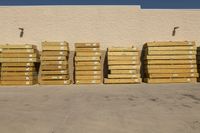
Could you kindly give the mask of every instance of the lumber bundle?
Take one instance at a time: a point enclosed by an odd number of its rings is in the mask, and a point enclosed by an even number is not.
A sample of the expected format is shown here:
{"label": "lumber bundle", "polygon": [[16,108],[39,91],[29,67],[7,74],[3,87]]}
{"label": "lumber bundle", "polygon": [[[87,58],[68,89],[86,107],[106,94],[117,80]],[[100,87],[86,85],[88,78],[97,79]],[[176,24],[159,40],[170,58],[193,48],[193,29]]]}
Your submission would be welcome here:
{"label": "lumber bundle", "polygon": [[35,46],[34,45],[26,44],[23,45],[19,44],[14,45],[10,44],[5,44],[7,45],[0,45],[1,53],[0,61],[1,63],[1,85],[32,85],[36,83],[37,83],[37,68],[36,63],[39,62],[38,51],[37,51]]}
{"label": "lumber bundle", "polygon": [[98,43],[75,43],[75,64],[75,83],[78,84],[97,84],[102,83],[102,74],[101,59],[101,55],[100,44]]}
{"label": "lumber bundle", "polygon": [[150,83],[181,83],[196,82],[198,75],[197,70],[196,55],[197,51],[196,53],[197,48],[196,47],[195,42],[190,42],[184,41],[186,42],[150,42],[145,45],[144,48],[145,55],[144,60],[144,64],[145,82]]}
{"label": "lumber bundle", "polygon": [[197,59],[198,71],[199,75],[198,80],[199,83],[200,81],[200,47],[198,47],[197,50]]}
{"label": "lumber bundle", "polygon": [[71,83],[71,81],[69,75],[68,63],[69,53],[69,47],[67,42],[50,42],[44,41],[46,42],[42,42],[42,50],[40,60],[41,60],[40,71],[39,80],[40,78],[40,84],[43,85],[66,85]]}
{"label": "lumber bundle", "polygon": [[106,78],[104,78],[104,83],[109,84],[130,84],[139,83],[141,82],[140,73],[140,64],[139,51],[137,48],[133,47],[112,47],[107,49],[107,58],[108,70],[108,74]]}

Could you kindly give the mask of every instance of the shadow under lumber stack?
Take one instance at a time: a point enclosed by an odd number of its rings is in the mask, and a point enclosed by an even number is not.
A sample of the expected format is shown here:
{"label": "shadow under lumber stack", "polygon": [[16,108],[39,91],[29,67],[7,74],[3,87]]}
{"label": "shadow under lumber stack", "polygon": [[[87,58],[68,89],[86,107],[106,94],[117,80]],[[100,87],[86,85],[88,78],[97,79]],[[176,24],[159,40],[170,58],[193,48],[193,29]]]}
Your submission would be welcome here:
{"label": "shadow under lumber stack", "polygon": [[198,77],[196,59],[196,47],[195,42],[189,42],[185,41],[187,42],[150,42],[145,45],[145,57],[144,61],[145,67],[144,66],[145,78],[146,76],[145,82],[150,83],[181,83],[196,82]]}
{"label": "shadow under lumber stack", "polygon": [[69,55],[69,47],[67,42],[42,42],[42,51],[40,59],[41,60],[40,71],[40,75],[39,77],[41,86],[42,85],[66,85],[71,83],[71,81],[69,77],[68,61]]}
{"label": "shadow under lumber stack", "polygon": [[38,51],[37,51],[35,46],[33,45],[26,44],[24,45],[11,45],[7,44],[9,45],[2,45],[0,46],[2,50],[0,61],[2,65],[1,72],[1,84],[4,85],[32,85],[36,83],[37,83],[37,79],[36,62],[39,62],[38,55]]}
{"label": "shadow under lumber stack", "polygon": [[113,48],[108,48],[107,55],[108,68],[109,72],[108,77],[104,79],[104,83],[109,84],[128,84],[139,83],[141,82],[140,73],[140,62],[139,51],[137,48],[133,47],[111,47]]}
{"label": "shadow under lumber stack", "polygon": [[199,77],[198,78],[198,82],[200,82],[200,47],[198,47],[197,50],[197,59],[198,69]]}
{"label": "shadow under lumber stack", "polygon": [[98,43],[76,43],[75,46],[75,83],[78,84],[97,84],[102,83],[102,74],[101,59],[101,55],[100,44]]}

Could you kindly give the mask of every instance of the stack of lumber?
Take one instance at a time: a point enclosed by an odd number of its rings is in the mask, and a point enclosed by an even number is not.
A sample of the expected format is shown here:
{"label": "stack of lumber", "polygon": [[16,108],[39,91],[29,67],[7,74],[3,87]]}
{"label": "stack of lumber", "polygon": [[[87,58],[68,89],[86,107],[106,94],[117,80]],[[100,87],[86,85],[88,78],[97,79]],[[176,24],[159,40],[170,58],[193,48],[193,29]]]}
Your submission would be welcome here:
{"label": "stack of lumber", "polygon": [[197,50],[197,59],[198,69],[199,77],[198,78],[198,82],[200,82],[200,47],[198,47]]}
{"label": "stack of lumber", "polygon": [[128,84],[139,83],[141,82],[140,73],[140,58],[139,53],[140,53],[138,49],[134,47],[112,47],[107,49],[107,55],[108,73],[107,78],[104,79],[104,83],[109,84]]}
{"label": "stack of lumber", "polygon": [[4,85],[32,85],[36,83],[37,83],[37,77],[36,62],[39,62],[38,55],[38,53],[35,46],[33,45],[26,44],[22,45],[12,45],[6,44],[8,45],[1,45],[0,47],[1,51],[2,49],[1,54],[0,60],[1,64],[1,84]]}
{"label": "stack of lumber", "polygon": [[42,42],[42,50],[40,60],[41,60],[40,71],[39,80],[40,78],[40,84],[43,85],[63,85],[70,84],[71,82],[69,75],[68,65],[69,51],[69,47],[67,42],[50,42],[44,41],[46,42]]}
{"label": "stack of lumber", "polygon": [[97,84],[101,83],[102,79],[101,58],[100,44],[98,43],[76,43],[75,46],[75,83],[78,84]]}
{"label": "stack of lumber", "polygon": [[150,83],[179,83],[196,82],[196,78],[198,77],[196,59],[196,47],[195,42],[190,42],[184,41],[186,42],[150,42],[146,44],[144,48],[145,52],[145,57],[144,61],[145,67],[144,66],[145,70],[144,69],[146,80],[145,78],[145,82]]}

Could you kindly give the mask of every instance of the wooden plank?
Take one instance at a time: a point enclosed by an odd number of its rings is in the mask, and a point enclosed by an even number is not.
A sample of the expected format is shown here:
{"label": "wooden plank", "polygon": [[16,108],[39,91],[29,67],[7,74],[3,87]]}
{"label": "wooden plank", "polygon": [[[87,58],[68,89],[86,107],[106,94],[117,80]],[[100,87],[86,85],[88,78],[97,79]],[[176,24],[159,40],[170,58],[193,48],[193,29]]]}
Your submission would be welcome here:
{"label": "wooden plank", "polygon": [[62,74],[68,74],[68,70],[61,70],[57,71],[42,71],[41,74],[44,75],[48,75],[57,74],[55,75]]}
{"label": "wooden plank", "polygon": [[40,59],[42,61],[62,61],[67,60],[67,57],[65,56],[41,56]]}
{"label": "wooden plank", "polygon": [[88,79],[82,80],[84,79],[78,79],[80,80],[76,80],[75,83],[78,84],[99,84],[103,82],[100,80],[92,80]]}
{"label": "wooden plank", "polygon": [[111,61],[115,61],[118,60],[116,61],[121,60],[126,61],[139,60],[139,57],[137,56],[107,56],[109,58],[107,59]]}
{"label": "wooden plank", "polygon": [[75,61],[100,61],[100,57],[75,57]]}
{"label": "wooden plank", "polygon": [[60,45],[61,46],[53,45],[43,45],[42,47],[42,51],[47,51],[45,50],[50,51],[61,51],[59,50],[64,51],[69,51],[69,50],[68,46]]}
{"label": "wooden plank", "polygon": [[59,70],[68,69],[68,66],[66,65],[49,65],[47,66],[41,66],[41,70]]}
{"label": "wooden plank", "polygon": [[140,72],[137,70],[111,70],[110,73],[113,74],[136,74]]}
{"label": "wooden plank", "polygon": [[37,73],[35,72],[1,72],[1,76],[17,76],[15,75],[20,76],[25,76],[23,75],[28,76],[37,75]]}
{"label": "wooden plank", "polygon": [[41,77],[41,80],[56,80],[60,79],[58,80],[65,79],[65,80],[69,79],[69,75],[46,75],[48,76],[44,75]]}
{"label": "wooden plank", "polygon": [[176,78],[183,78],[186,77],[184,78],[194,77],[192,78],[197,77],[200,75],[197,73],[174,73],[172,74],[148,74],[148,77],[151,78],[171,78],[169,77]]}
{"label": "wooden plank", "polygon": [[60,50],[58,51],[42,51],[41,55],[44,56],[60,56],[60,55],[64,56],[68,56],[69,52],[67,51]]}
{"label": "wooden plank", "polygon": [[196,60],[196,56],[194,55],[179,55],[165,56],[166,55],[162,56],[159,55],[155,56],[148,56],[148,54],[145,58],[145,59],[152,60],[193,60],[191,59]]}
{"label": "wooden plank", "polygon": [[186,42],[181,41],[183,42],[179,41],[173,41],[175,42],[170,41],[168,42],[148,42],[146,45],[146,46],[151,47],[157,47],[172,46],[195,46],[195,42],[191,42],[185,41]]}
{"label": "wooden plank", "polygon": [[196,64],[196,60],[148,60],[143,63],[150,65],[153,64]]}
{"label": "wooden plank", "polygon": [[101,79],[101,75],[96,75],[82,76],[78,75],[74,78],[76,78],[76,80],[100,80]]}
{"label": "wooden plank", "polygon": [[42,80],[41,82],[40,80],[40,85],[67,85],[71,84],[71,80]]}
{"label": "wooden plank", "polygon": [[75,69],[77,71],[82,70],[80,71],[85,70],[101,70],[101,66],[76,66]]}
{"label": "wooden plank", "polygon": [[101,56],[101,52],[76,52],[76,56],[79,57],[87,57],[94,56],[92,57]]}
{"label": "wooden plank", "polygon": [[110,79],[104,78],[104,83],[107,84],[132,84],[139,83],[142,81],[139,79]]}
{"label": "wooden plank", "polygon": [[108,52],[108,56],[138,56],[139,54],[139,52]]}
{"label": "wooden plank", "polygon": [[195,55],[198,53],[195,51],[146,51],[146,54],[151,55]]}
{"label": "wooden plank", "polygon": [[68,61],[43,61],[42,60],[41,65],[68,65]]}
{"label": "wooden plank", "polygon": [[[17,76],[3,76],[2,75],[1,80],[8,81],[30,81],[34,79],[34,77],[32,76],[19,76],[15,75]],[[36,80],[36,77],[35,78]]]}
{"label": "wooden plank", "polygon": [[2,79],[1,84],[2,85],[32,85],[36,83],[35,81],[3,81]]}
{"label": "wooden plank", "polygon": [[108,74],[108,78],[111,79],[129,79],[136,78],[140,78],[140,75],[138,74]]}
{"label": "wooden plank", "polygon": [[196,52],[197,48],[196,46],[171,46],[169,47],[148,47],[147,50],[150,51],[188,51],[195,50]]}
{"label": "wooden plank", "polygon": [[23,54],[19,54],[11,53],[13,54],[3,53],[5,54],[1,54],[1,58],[36,58],[37,56],[37,54],[36,53],[32,54],[25,54],[27,53]]}
{"label": "wooden plank", "polygon": [[3,48],[2,53],[10,53],[21,54],[25,53],[30,54],[32,54],[36,51],[33,49],[4,49]]}
{"label": "wooden plank", "polygon": [[146,69],[178,69],[185,68],[183,69],[197,68],[197,65],[193,64],[195,65],[192,64],[190,65],[148,65],[147,64]]}
{"label": "wooden plank", "polygon": [[87,48],[85,47],[90,48],[99,48],[100,47],[100,43],[75,43],[75,48]]}
{"label": "wooden plank", "polygon": [[42,46],[50,45],[51,46],[68,46],[69,45],[68,42],[64,41],[65,42],[61,42],[49,41],[44,41],[43,43],[42,41]]}
{"label": "wooden plank", "polygon": [[3,67],[2,66],[1,71],[14,71],[12,72],[22,71],[27,72],[36,71],[35,68],[36,67]]}
{"label": "wooden plank", "polygon": [[86,51],[91,52],[100,52],[100,48],[75,48],[75,51],[78,52],[88,52]]}
{"label": "wooden plank", "polygon": [[151,73],[155,73],[159,74],[164,73],[175,73],[173,74],[180,73],[196,73],[197,71],[197,69],[147,69],[149,70],[145,70],[150,74]]}
{"label": "wooden plank", "polygon": [[40,61],[36,58],[0,58],[0,62],[9,62],[7,63],[14,62],[36,62]]}
{"label": "wooden plank", "polygon": [[11,66],[34,66],[34,63],[1,63],[2,67]]}
{"label": "wooden plank", "polygon": [[135,70],[139,69],[140,67],[141,66],[129,65],[114,65],[112,66],[108,66],[108,69],[111,70],[117,70],[115,69],[122,70],[131,69],[132,71],[132,69]]}
{"label": "wooden plank", "polygon": [[167,79],[145,79],[145,82],[149,83],[153,83],[151,84],[156,83],[154,84],[161,83],[194,83],[198,80],[195,78],[171,78]]}
{"label": "wooden plank", "polygon": [[87,76],[92,75],[101,75],[101,71],[75,71],[75,75],[77,76],[78,75],[89,75]]}
{"label": "wooden plank", "polygon": [[108,61],[108,65],[139,65],[139,62],[137,61]]}
{"label": "wooden plank", "polygon": [[96,66],[100,66],[101,65],[100,62],[96,61],[92,62],[75,62],[75,66],[91,66],[95,65]]}
{"label": "wooden plank", "polygon": [[134,52],[138,51],[138,48],[134,47],[112,47],[108,48],[108,51],[111,52]]}

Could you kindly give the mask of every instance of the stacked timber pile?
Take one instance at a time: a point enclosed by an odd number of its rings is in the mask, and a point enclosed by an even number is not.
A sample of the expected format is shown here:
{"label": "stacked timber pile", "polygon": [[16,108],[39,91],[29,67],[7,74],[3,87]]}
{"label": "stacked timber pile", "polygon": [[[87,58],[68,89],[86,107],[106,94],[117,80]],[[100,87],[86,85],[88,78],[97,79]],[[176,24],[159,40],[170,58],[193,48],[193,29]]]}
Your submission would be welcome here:
{"label": "stacked timber pile", "polygon": [[198,82],[200,82],[200,47],[198,47],[197,50],[197,58],[198,70],[199,75]]}
{"label": "stacked timber pile", "polygon": [[104,83],[109,84],[123,84],[127,83],[128,84],[139,83],[141,82],[140,73],[140,58],[139,53],[140,53],[138,49],[134,47],[111,47],[113,48],[108,48],[107,53],[108,74],[107,78],[104,79]]}
{"label": "stacked timber pile", "polygon": [[101,56],[100,44],[98,43],[76,43],[75,46],[75,83],[78,84],[98,84],[102,82]]}
{"label": "stacked timber pile", "polygon": [[145,67],[145,71],[144,69],[146,80],[145,78],[145,82],[150,83],[181,83],[192,82],[196,82],[196,78],[198,77],[196,59],[196,47],[195,42],[150,42],[145,45],[145,62],[144,60]]}
{"label": "stacked timber pile", "polygon": [[40,84],[43,85],[63,85],[70,84],[71,82],[69,75],[68,65],[69,51],[69,47],[67,42],[48,42],[44,41],[46,42],[42,42],[42,50],[40,60],[41,60],[40,71],[39,80],[40,78]]}
{"label": "stacked timber pile", "polygon": [[1,69],[1,84],[4,85],[32,85],[36,83],[37,83],[37,77],[36,62],[39,62],[38,55],[38,51],[37,51],[35,46],[33,45],[26,44],[24,45],[12,45],[6,44],[8,45],[1,45],[0,47],[2,51],[1,50],[1,54],[0,61],[2,66]]}

